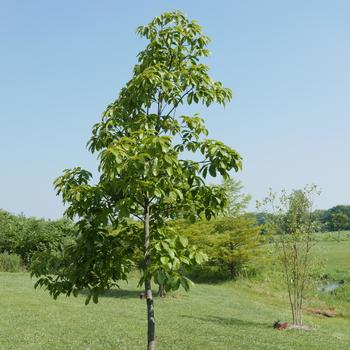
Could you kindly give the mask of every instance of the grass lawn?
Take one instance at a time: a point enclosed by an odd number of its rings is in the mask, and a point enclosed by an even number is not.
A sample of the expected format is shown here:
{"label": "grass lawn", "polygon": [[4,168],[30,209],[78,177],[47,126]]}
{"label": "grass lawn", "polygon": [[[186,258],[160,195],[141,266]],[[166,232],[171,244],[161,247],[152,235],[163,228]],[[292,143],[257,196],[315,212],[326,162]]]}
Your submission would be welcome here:
{"label": "grass lawn", "polygon": [[315,245],[315,250],[319,255],[325,259],[325,273],[329,274],[330,278],[339,279],[350,279],[350,240],[342,241],[338,242],[333,240],[318,242],[316,246]]}
{"label": "grass lawn", "polygon": [[[181,291],[168,296],[164,299],[155,298],[155,306],[157,326],[157,349],[170,350],[213,350],[243,349],[248,350],[296,350],[350,350],[350,240],[338,242],[331,239],[319,241],[314,251],[326,260],[326,270],[330,280],[345,279],[345,285],[333,295],[317,293],[307,299],[307,304],[318,307],[335,307],[339,315],[334,318],[326,318],[305,313],[304,323],[312,327],[312,331],[289,330],[279,331],[273,329],[272,324],[276,319],[290,321],[290,313],[285,292],[280,283],[271,277],[270,280],[254,281],[245,280],[217,285],[198,284],[188,293]],[[0,273],[0,350],[70,350],[145,349],[146,333],[146,312],[145,301],[139,299],[139,291],[135,288],[136,279],[132,280],[129,285],[124,285],[121,290],[114,290],[100,300],[99,304],[84,305],[84,296],[67,298],[62,296],[55,301],[43,290],[34,290],[32,281],[27,273]]]}
{"label": "grass lawn", "polygon": [[[272,293],[266,294],[259,290],[257,285],[236,282],[219,285],[196,285],[189,294],[180,291],[166,299],[155,299],[158,349],[186,349],[197,350],[214,349],[294,349],[328,349],[346,350],[350,349],[350,321],[349,308],[342,310],[343,316],[330,319],[306,314],[305,323],[316,329],[308,332],[295,330],[276,331],[271,327],[275,319],[289,320],[289,310],[286,302]],[[43,290],[34,290],[32,282],[27,273],[0,273],[0,350],[31,350],[72,349],[76,350],[133,349],[144,349],[146,336],[146,318],[145,302],[139,299],[135,288],[126,286],[120,291],[112,291],[108,296],[101,298],[99,304],[84,306],[84,297],[72,298],[61,297],[54,302]]]}

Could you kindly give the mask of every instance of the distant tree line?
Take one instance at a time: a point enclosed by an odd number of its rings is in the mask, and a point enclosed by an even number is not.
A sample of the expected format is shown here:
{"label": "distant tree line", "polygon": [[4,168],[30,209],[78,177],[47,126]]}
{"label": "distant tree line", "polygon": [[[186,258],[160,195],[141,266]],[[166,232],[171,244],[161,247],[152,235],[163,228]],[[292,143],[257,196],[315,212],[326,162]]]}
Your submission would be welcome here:
{"label": "distant tree line", "polygon": [[321,230],[324,231],[350,230],[350,205],[338,205],[326,210],[317,210],[313,213],[318,219],[322,225]]}
{"label": "distant tree line", "polygon": [[61,245],[72,239],[75,229],[73,222],[67,219],[51,220],[39,219],[22,215],[15,215],[0,209],[0,253],[15,254],[21,258],[22,264],[26,267],[30,266],[32,257],[38,252],[58,250]]}
{"label": "distant tree line", "polygon": [[[172,228],[175,234],[180,234],[186,237],[190,243],[195,245],[207,255],[208,259],[206,263],[188,272],[194,279],[232,279],[243,273],[248,274],[256,273],[256,259],[263,259],[263,234],[267,232],[265,225],[272,213],[261,212],[253,214],[245,212],[251,196],[242,193],[242,184],[238,181],[232,180],[222,185],[230,198],[225,214],[209,221],[205,220],[193,223],[180,217],[173,221]],[[50,269],[57,264],[59,259],[63,259],[61,252],[63,248],[73,244],[77,231],[73,222],[67,219],[51,220],[39,219],[22,215],[15,215],[0,209],[0,253],[15,254],[19,256],[24,267],[29,268],[34,260],[36,266],[50,265]],[[312,212],[313,219],[320,222],[321,231],[331,231],[350,230],[350,205],[338,205],[326,210],[316,210]]]}
{"label": "distant tree line", "polygon": [[[312,217],[320,223],[320,231],[324,232],[331,231],[350,230],[350,205],[338,205],[326,210],[316,210],[311,213]],[[272,214],[264,212],[260,212],[255,214],[256,220],[259,225],[264,225]],[[265,233],[264,229],[262,229],[262,233]]]}

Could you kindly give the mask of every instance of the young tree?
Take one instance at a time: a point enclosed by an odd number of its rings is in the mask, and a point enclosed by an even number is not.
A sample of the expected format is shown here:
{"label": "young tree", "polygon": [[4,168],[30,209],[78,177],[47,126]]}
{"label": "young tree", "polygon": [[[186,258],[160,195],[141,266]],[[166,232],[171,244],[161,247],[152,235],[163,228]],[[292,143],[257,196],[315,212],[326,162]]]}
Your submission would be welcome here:
{"label": "young tree", "polygon": [[246,194],[242,191],[243,187],[240,181],[230,178],[221,185],[227,196],[228,200],[223,213],[213,220],[209,221],[204,220],[191,224],[188,221],[182,220],[175,221],[176,229],[188,238],[190,242],[199,247],[208,257],[208,262],[203,266],[199,268],[195,268],[192,274],[206,278],[213,279],[233,279],[243,271],[248,269],[253,261],[261,257],[263,238],[260,234],[260,229],[253,214],[244,212],[247,207],[251,196]]}
{"label": "young tree", "polygon": [[288,194],[285,190],[278,199],[273,192],[258,206],[265,206],[269,207],[273,214],[268,216],[267,225],[270,233],[275,233],[275,239],[278,257],[282,267],[287,289],[292,315],[293,324],[300,326],[302,325],[302,307],[304,299],[305,291],[311,281],[312,273],[312,257],[311,252],[313,245],[313,233],[319,229],[319,223],[312,214],[313,196],[319,194],[316,185],[307,186],[302,190],[295,190]]}
{"label": "young tree", "polygon": [[226,193],[228,197],[228,200],[225,211],[225,215],[232,218],[242,214],[247,208],[251,199],[251,195],[243,192],[243,185],[241,181],[233,178],[229,178],[224,181],[222,185],[223,189]]}
{"label": "young tree", "polygon": [[208,251],[204,250],[208,255],[210,260],[228,274],[229,279],[234,279],[238,275],[255,259],[259,256],[261,252],[262,240],[260,234],[260,229],[257,225],[254,216],[250,214],[242,214],[235,217],[223,217],[215,221],[212,234],[207,236],[206,245],[210,247]]}
{"label": "young tree", "polygon": [[253,259],[259,255],[261,244],[260,230],[253,215],[244,212],[248,205],[251,199],[251,195],[243,193],[243,186],[241,181],[231,178],[223,182],[222,186],[228,197],[228,201],[223,215],[219,216],[214,222],[212,231],[205,234],[204,242],[205,252],[207,253],[211,263],[220,267],[220,269],[227,273],[230,279],[235,278]]}
{"label": "young tree", "polygon": [[[128,272],[135,265],[134,254],[135,249],[142,251],[143,257],[140,285],[144,285],[147,308],[148,332],[147,349],[155,349],[155,319],[151,283],[164,284],[175,290],[181,285],[187,290],[190,284],[179,266],[203,262],[205,256],[190,246],[185,238],[168,234],[168,223],[179,214],[192,220],[198,219],[204,215],[208,220],[222,211],[227,201],[225,193],[220,187],[206,185],[205,180],[208,174],[228,178],[230,170],[238,171],[241,167],[241,159],[238,153],[221,142],[206,138],[208,133],[201,118],[182,114],[181,107],[186,104],[199,103],[209,106],[213,103],[226,104],[231,98],[231,91],[212,79],[208,74],[209,68],[199,60],[209,55],[207,45],[210,39],[203,35],[197,22],[188,20],[181,12],[174,11],[154,18],[149,24],[138,28],[137,33],[148,40],[146,48],[139,53],[132,78],[121,91],[118,98],[106,109],[100,122],[93,127],[92,136],[88,144],[91,152],[98,152],[100,177],[96,185],[90,183],[91,173],[78,167],[64,172],[55,182],[55,187],[67,205],[66,215],[71,218],[78,218],[77,225],[79,229],[75,245],[67,253],[68,263],[63,264],[56,275],[47,274],[45,270],[34,272],[39,278],[37,285],[45,286],[55,298],[61,293],[77,295],[78,291],[85,288],[89,291],[88,302],[92,296],[94,303],[103,291],[117,284],[119,280],[126,280]],[[196,160],[191,160],[190,153],[197,153]]]}
{"label": "young tree", "polygon": [[338,211],[340,212],[333,212],[330,217],[330,221],[332,228],[338,232],[338,242],[340,242],[340,232],[341,230],[345,230],[347,228],[349,220],[349,217],[344,212]]}

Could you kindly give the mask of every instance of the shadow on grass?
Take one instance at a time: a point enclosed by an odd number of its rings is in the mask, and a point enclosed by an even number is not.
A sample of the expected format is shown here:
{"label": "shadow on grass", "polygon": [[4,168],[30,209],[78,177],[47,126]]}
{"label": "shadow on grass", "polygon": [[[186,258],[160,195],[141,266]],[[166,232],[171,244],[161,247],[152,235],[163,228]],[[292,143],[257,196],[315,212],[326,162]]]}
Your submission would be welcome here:
{"label": "shadow on grass", "polygon": [[[112,290],[105,291],[103,294],[99,295],[99,298],[115,298],[134,299],[139,299],[140,297],[141,290],[134,290],[116,289],[110,289]],[[86,296],[90,293],[86,290],[80,292],[81,295]]]}
{"label": "shadow on grass", "polygon": [[205,322],[209,322],[221,325],[228,326],[245,326],[252,327],[267,328],[271,328],[271,324],[267,323],[252,321],[229,317],[213,316],[199,317],[188,315],[181,315],[181,317],[186,318],[197,320]]}

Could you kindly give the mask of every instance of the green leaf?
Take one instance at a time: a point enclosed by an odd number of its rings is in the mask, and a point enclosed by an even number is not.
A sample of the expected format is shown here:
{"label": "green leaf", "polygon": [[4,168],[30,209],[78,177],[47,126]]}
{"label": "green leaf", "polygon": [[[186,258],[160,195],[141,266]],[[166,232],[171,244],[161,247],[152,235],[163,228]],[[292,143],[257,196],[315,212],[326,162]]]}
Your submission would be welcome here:
{"label": "green leaf", "polygon": [[165,283],[165,277],[163,273],[161,272],[157,272],[155,276],[155,279],[158,284],[161,285]]}
{"label": "green leaf", "polygon": [[208,167],[205,167],[202,174],[205,179],[207,177]]}
{"label": "green leaf", "polygon": [[166,250],[171,259],[174,259],[175,255],[175,251],[172,249],[168,247],[167,246]]}
{"label": "green leaf", "polygon": [[168,167],[165,169],[168,175],[171,176],[173,175],[173,168],[172,167]]}
{"label": "green leaf", "polygon": [[209,171],[209,172],[212,177],[216,177],[216,170],[215,166],[211,165],[210,164]]}
{"label": "green leaf", "polygon": [[187,103],[190,105],[192,102],[193,97],[193,93],[189,93],[187,97]]}
{"label": "green leaf", "polygon": [[85,301],[85,305],[88,305],[91,299],[91,294],[90,294],[86,297]]}
{"label": "green leaf", "polygon": [[156,188],[154,192],[154,193],[157,198],[161,198],[163,194],[163,191],[160,190],[162,189]]}
{"label": "green leaf", "polygon": [[176,192],[172,191],[170,191],[169,194],[169,198],[171,201],[172,202],[176,202],[177,198],[177,196]]}
{"label": "green leaf", "polygon": [[183,195],[181,191],[178,189],[174,188],[174,191],[179,199],[182,200],[183,199]]}
{"label": "green leaf", "polygon": [[197,252],[195,256],[195,260],[197,264],[202,264],[205,260],[203,255],[199,252]]}
{"label": "green leaf", "polygon": [[188,239],[186,237],[180,236],[179,239],[183,247],[187,247],[188,245]]}
{"label": "green leaf", "polygon": [[160,260],[163,265],[167,265],[169,262],[169,258],[165,256],[162,256],[160,259]]}

